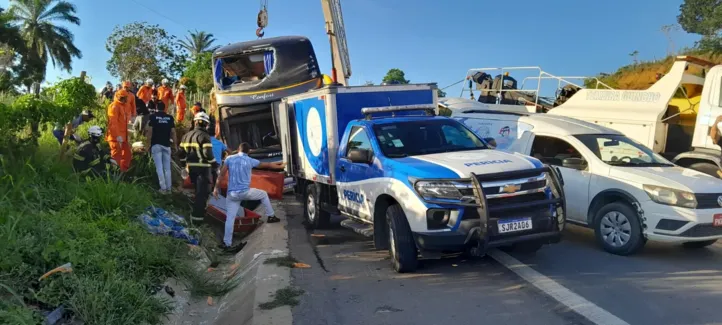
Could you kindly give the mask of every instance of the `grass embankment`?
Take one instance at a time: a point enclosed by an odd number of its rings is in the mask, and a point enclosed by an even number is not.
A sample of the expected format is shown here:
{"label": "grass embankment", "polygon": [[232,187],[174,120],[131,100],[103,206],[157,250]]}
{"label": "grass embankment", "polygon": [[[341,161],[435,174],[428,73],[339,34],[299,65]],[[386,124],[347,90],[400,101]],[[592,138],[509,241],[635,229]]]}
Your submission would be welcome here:
{"label": "grass embankment", "polygon": [[[656,80],[658,74],[666,74],[669,70],[674,62],[674,57],[670,56],[662,59],[642,62],[621,67],[613,73],[597,76],[600,80],[615,89],[642,90],[649,88]],[[715,54],[692,49],[685,49],[678,54],[692,56],[709,61],[716,64],[722,64],[722,54]],[[696,74],[702,73],[699,68],[692,66],[690,72]],[[588,88],[594,88],[595,84],[589,80],[586,83]]]}
{"label": "grass embankment", "polygon": [[[72,172],[70,158],[59,159],[57,142],[48,129],[42,135],[35,148],[0,158],[0,269],[0,324],[42,324],[41,310],[51,310],[61,305],[86,324],[159,324],[171,307],[167,293],[155,294],[161,284],[169,277],[185,278],[189,291],[204,294],[225,294],[230,284],[211,282],[192,265],[194,257],[185,241],[169,237],[150,235],[136,220],[136,216],[154,203],[182,215],[188,215],[187,203],[173,204],[170,199],[159,197],[150,185],[156,183],[152,165],[147,157],[136,158],[131,174],[137,176],[133,182],[121,181],[115,177],[100,179],[83,179]],[[72,273],[57,273],[44,280],[38,280],[45,272],[67,263],[72,263]],[[89,124],[103,125],[103,111],[98,110],[99,120],[85,125],[78,131],[84,138]]]}

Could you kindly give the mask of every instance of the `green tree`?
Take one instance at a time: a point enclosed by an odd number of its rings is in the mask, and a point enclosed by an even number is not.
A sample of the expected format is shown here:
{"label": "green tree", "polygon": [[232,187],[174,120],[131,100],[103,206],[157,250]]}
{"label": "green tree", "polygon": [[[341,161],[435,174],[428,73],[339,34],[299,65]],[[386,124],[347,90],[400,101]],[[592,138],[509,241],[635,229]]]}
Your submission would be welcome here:
{"label": "green tree", "polygon": [[68,23],[80,26],[80,20],[76,15],[76,6],[66,1],[58,0],[13,0],[8,11],[12,23],[19,25],[22,37],[26,44],[27,50],[23,55],[23,63],[26,69],[33,69],[27,72],[25,76],[35,82],[41,82],[45,76],[48,61],[52,62],[54,66],[58,66],[64,70],[70,72],[73,58],[82,58],[82,53],[74,44],[74,35],[70,30],[58,23]]}
{"label": "green tree", "polygon": [[701,35],[702,39],[696,45],[701,49],[717,51],[722,50],[722,46],[720,40],[720,32],[722,29],[722,2],[715,0],[685,0],[680,7],[680,13],[677,17],[678,22],[685,32]]}
{"label": "green tree", "polygon": [[180,41],[180,45],[194,58],[203,53],[209,52],[213,52],[220,47],[212,44],[216,41],[213,34],[202,31],[196,31],[194,32],[189,32],[185,39]]}
{"label": "green tree", "polygon": [[397,68],[394,68],[389,70],[382,80],[382,83],[391,84],[407,84],[411,81],[405,79],[405,73],[401,70]]}
{"label": "green tree", "polygon": [[174,80],[182,73],[186,58],[185,52],[175,38],[158,25],[149,25],[144,22],[136,22],[116,27],[106,41],[106,50],[111,53],[111,57],[107,62],[106,68],[112,76],[125,80],[139,81],[149,78],[156,80],[164,78]]}
{"label": "green tree", "polygon": [[212,52],[202,52],[195,59],[187,61],[185,69],[182,76],[193,82],[187,83],[186,84],[191,92],[199,91],[202,92],[209,92],[213,87],[212,64]]}

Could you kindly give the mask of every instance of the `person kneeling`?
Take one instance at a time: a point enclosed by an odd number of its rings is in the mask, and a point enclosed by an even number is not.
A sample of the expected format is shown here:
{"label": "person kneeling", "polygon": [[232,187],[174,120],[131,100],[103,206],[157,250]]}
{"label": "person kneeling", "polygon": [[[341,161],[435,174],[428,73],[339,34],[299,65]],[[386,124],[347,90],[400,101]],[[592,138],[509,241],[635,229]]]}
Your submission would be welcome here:
{"label": "person kneeling", "polygon": [[[232,240],[235,218],[243,200],[260,200],[264,208],[264,212],[267,217],[267,223],[273,223],[281,221],[274,214],[267,192],[250,187],[251,179],[251,173],[253,168],[277,169],[282,169],[286,166],[285,162],[269,163],[263,163],[248,156],[251,146],[247,143],[242,143],[237,154],[228,156],[225,160],[219,176],[222,180],[227,174],[228,180],[228,185],[226,199],[226,217],[224,235],[224,245],[227,250],[237,252],[245,246],[245,242],[237,246],[232,246]],[[214,188],[213,194],[217,199],[219,195],[218,181]]]}
{"label": "person kneeling", "polygon": [[73,167],[76,172],[82,175],[90,174],[94,176],[104,176],[110,168],[112,163],[112,160],[107,152],[103,152],[98,145],[103,136],[103,130],[98,126],[91,126],[88,131],[89,138],[81,143],[76,150],[73,161]]}

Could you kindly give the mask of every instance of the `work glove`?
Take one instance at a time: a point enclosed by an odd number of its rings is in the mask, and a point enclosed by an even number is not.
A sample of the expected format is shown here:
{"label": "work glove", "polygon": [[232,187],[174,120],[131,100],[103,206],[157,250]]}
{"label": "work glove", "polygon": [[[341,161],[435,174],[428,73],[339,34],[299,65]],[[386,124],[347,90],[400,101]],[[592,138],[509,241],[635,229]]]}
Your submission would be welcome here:
{"label": "work glove", "polygon": [[116,140],[118,140],[116,141],[120,143],[124,142],[123,139],[123,137],[121,136],[117,136]]}

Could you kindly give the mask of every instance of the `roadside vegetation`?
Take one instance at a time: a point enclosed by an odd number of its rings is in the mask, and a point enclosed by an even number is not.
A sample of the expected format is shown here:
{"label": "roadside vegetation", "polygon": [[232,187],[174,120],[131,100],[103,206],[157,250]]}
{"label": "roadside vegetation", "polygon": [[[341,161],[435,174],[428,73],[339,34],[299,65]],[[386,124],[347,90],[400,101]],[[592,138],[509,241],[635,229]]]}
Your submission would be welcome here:
{"label": "roadside vegetation", "polygon": [[[207,280],[204,267],[197,267],[198,251],[190,248],[183,240],[149,234],[135,218],[149,206],[158,206],[185,216],[189,208],[186,198],[160,198],[152,187],[155,179],[154,169],[146,156],[135,157],[132,171],[123,176],[118,174],[99,179],[82,178],[73,173],[71,165],[72,147],[64,159],[59,156],[60,146],[51,133],[54,121],[65,121],[84,108],[93,110],[97,119],[82,125],[76,133],[85,138],[89,125],[105,125],[104,104],[97,101],[93,87],[78,78],[72,78],[47,89],[39,96],[0,96],[0,227],[0,324],[39,324],[43,322],[43,313],[61,306],[77,319],[89,324],[158,324],[171,309],[169,295],[159,289],[169,276],[180,279],[193,295],[222,295],[234,287],[232,282]],[[73,271],[66,273],[55,273],[40,281],[42,274],[69,262]]]}
{"label": "roadside vegetation", "polygon": [[[722,64],[722,27],[719,23],[722,18],[722,3],[716,0],[684,0],[680,6],[676,24],[662,26],[660,30],[668,38],[667,51],[667,56],[661,59],[641,62],[637,60],[639,53],[636,49],[628,55],[634,60],[632,64],[621,67],[613,73],[601,73],[597,76],[601,81],[615,89],[643,90],[648,88],[661,76],[668,72],[674,61],[674,57],[678,55],[685,55],[694,56],[711,62],[715,64]],[[701,37],[692,47],[676,50],[674,46],[674,40],[671,33],[680,30]],[[596,86],[595,80],[589,79],[585,81],[586,88],[592,88]],[[696,74],[701,74],[698,68],[693,68],[689,71]]]}

